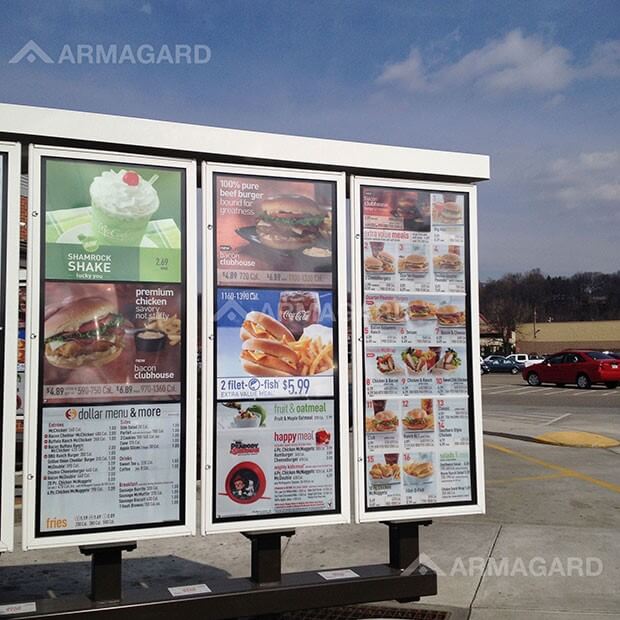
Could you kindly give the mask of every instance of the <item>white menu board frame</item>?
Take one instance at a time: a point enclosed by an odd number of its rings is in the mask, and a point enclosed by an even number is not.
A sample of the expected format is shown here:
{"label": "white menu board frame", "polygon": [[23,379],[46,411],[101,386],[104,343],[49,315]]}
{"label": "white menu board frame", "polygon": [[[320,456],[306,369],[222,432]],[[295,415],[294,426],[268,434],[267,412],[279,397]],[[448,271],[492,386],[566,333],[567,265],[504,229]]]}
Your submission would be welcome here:
{"label": "white menu board frame", "polygon": [[0,142],[0,206],[1,210],[0,227],[0,263],[3,282],[3,315],[1,319],[2,330],[0,355],[2,356],[3,393],[0,433],[1,460],[0,465],[0,553],[13,551],[14,537],[15,457],[17,356],[18,288],[19,254],[19,200],[21,153],[21,145],[17,143]]}
{"label": "white menu board frame", "polygon": [[[24,490],[23,549],[28,550],[90,544],[111,544],[124,542],[196,534],[196,425],[197,379],[196,372],[197,350],[197,272],[192,266],[197,262],[196,237],[196,161],[119,152],[67,148],[32,144],[29,151],[29,182],[27,304],[27,319],[26,332],[29,336],[27,346],[25,421],[24,440]],[[39,429],[42,405],[39,401],[42,361],[40,351],[41,330],[40,311],[41,289],[45,282],[44,261],[42,240],[45,236],[42,205],[42,167],[45,158],[104,164],[115,166],[167,168],[183,173],[181,211],[185,232],[185,245],[180,245],[181,273],[184,278],[185,356],[181,358],[181,371],[185,384],[184,396],[177,403],[185,420],[185,437],[181,434],[181,457],[184,453],[184,474],[181,478],[179,523],[159,526],[148,523],[122,524],[100,531],[42,534],[38,530],[39,509],[37,500],[40,489]],[[142,286],[148,286],[149,279],[136,283]],[[122,409],[123,403],[119,402],[116,409]]]}
{"label": "white menu board frame", "polygon": [[343,524],[351,521],[350,496],[349,438],[349,402],[347,344],[347,261],[346,233],[337,234],[338,272],[333,274],[332,289],[340,291],[335,316],[338,321],[338,358],[334,361],[338,368],[338,381],[333,398],[339,402],[338,421],[339,449],[335,455],[338,460],[339,478],[335,485],[339,505],[338,509],[325,514],[299,515],[292,516],[286,513],[275,516],[243,518],[215,519],[215,502],[217,491],[215,487],[216,446],[216,387],[214,374],[216,326],[214,313],[217,284],[215,273],[216,228],[214,218],[214,175],[225,174],[317,182],[325,181],[335,184],[335,211],[332,215],[338,232],[346,230],[346,174],[339,172],[324,172],[307,169],[296,169],[228,164],[202,163],[203,239],[203,293],[204,297],[202,327],[203,346],[202,401],[202,535],[217,533],[274,530],[302,526]]}
{"label": "white menu board frame", "polygon": [[[364,342],[364,312],[363,297],[364,293],[363,212],[361,196],[362,187],[396,190],[465,194],[467,200],[464,242],[465,284],[464,298],[468,317],[466,348],[470,373],[468,378],[469,454],[474,453],[474,458],[469,460],[472,499],[464,502],[406,504],[394,501],[394,505],[369,507],[367,500],[367,477],[369,473],[366,455],[366,387],[363,380],[353,381],[353,407],[355,510],[355,520],[359,523],[393,520],[413,520],[447,516],[481,514],[485,512],[483,439],[480,374],[478,370],[479,344],[479,330],[477,234],[477,216],[476,187],[472,185],[358,176],[352,176],[350,180],[350,192],[352,211],[351,242],[353,267],[352,280],[352,339],[353,345],[352,368],[353,377],[365,377]],[[419,295],[434,295],[435,291],[430,290]],[[437,398],[437,394],[428,394],[429,398]],[[455,397],[446,395],[446,401]]]}

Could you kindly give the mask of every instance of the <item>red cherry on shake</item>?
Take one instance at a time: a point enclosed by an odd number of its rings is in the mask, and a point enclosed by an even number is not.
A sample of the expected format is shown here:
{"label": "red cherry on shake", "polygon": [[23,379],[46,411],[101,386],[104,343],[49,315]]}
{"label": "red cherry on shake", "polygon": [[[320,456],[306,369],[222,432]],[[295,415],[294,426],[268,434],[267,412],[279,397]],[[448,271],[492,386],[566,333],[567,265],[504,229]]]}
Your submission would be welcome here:
{"label": "red cherry on shake", "polygon": [[140,177],[136,172],[132,171],[128,171],[123,175],[122,179],[124,183],[130,186],[137,186],[140,181]]}

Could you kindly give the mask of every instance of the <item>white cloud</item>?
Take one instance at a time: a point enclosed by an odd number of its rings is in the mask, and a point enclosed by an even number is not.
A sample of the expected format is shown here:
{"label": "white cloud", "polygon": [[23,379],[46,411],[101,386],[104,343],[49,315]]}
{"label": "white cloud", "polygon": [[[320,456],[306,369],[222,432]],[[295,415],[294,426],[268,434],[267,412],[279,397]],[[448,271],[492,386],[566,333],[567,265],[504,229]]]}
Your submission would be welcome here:
{"label": "white cloud", "polygon": [[[492,40],[482,47],[469,52],[453,63],[449,63],[432,70],[424,60],[419,48],[413,48],[404,60],[387,65],[377,80],[381,84],[394,84],[415,92],[441,91],[460,86],[472,86],[493,93],[512,93],[518,91],[541,93],[559,93],[575,80],[586,79],[597,76],[611,78],[620,76],[620,41],[610,41],[597,45],[592,51],[589,63],[581,67],[575,63],[569,50],[564,47],[550,43],[538,36],[527,36],[517,29],[506,34],[503,38]],[[560,102],[552,97],[548,103],[552,107]]]}
{"label": "white cloud", "polygon": [[583,152],[573,158],[562,158],[552,161],[544,173],[538,178],[546,187],[545,193],[559,201],[561,206],[571,208],[587,205],[589,209],[595,209],[597,205],[605,204],[611,206],[620,205],[620,150],[601,152]]}
{"label": "white cloud", "polygon": [[146,2],[140,7],[140,12],[142,12],[148,15],[152,15],[152,6],[150,2]]}

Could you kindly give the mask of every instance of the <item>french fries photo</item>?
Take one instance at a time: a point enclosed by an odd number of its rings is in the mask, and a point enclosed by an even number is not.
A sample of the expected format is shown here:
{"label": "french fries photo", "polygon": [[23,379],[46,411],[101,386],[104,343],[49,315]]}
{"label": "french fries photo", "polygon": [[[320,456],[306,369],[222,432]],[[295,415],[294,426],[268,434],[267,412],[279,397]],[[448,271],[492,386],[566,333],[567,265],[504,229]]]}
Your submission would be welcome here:
{"label": "french fries photo", "polygon": [[157,330],[166,334],[169,343],[172,347],[180,343],[181,337],[181,321],[176,314],[170,317],[169,317],[158,314],[146,320],[144,327],[148,329]]}
{"label": "french fries photo", "polygon": [[288,345],[299,355],[298,369],[300,376],[312,376],[333,369],[333,344],[330,342],[324,343],[321,337],[313,338],[307,336],[303,336],[298,340]]}

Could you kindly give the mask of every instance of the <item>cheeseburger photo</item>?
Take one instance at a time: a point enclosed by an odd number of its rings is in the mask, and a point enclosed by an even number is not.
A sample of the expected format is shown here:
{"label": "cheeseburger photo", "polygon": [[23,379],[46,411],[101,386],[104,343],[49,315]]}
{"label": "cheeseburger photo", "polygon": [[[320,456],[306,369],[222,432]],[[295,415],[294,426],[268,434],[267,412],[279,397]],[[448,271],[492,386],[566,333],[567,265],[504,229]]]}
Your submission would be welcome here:
{"label": "cheeseburger photo", "polygon": [[257,211],[256,233],[262,244],[273,249],[288,251],[293,250],[300,250],[312,246],[321,236],[325,237],[327,230],[326,213],[320,209],[316,202],[310,198],[299,195],[279,195],[264,199],[259,205]]}
{"label": "cheeseburger photo", "polygon": [[125,331],[124,327],[125,319],[119,314],[116,306],[104,298],[92,296],[79,299],[66,304],[46,319],[44,327],[45,347],[44,353],[47,361],[55,367],[73,369],[84,367],[100,367],[113,361],[123,353]]}
{"label": "cheeseburger photo", "polygon": [[428,301],[417,299],[419,300],[413,300],[408,303],[408,312],[409,316],[412,320],[421,319],[429,319],[434,317],[436,312],[436,308],[434,304]]}
{"label": "cheeseburger photo", "polygon": [[383,262],[378,258],[374,256],[368,256],[364,262],[365,270],[368,272],[383,272]]}
{"label": "cheeseburger photo", "polygon": [[446,271],[457,272],[462,270],[463,266],[462,260],[459,255],[451,252],[434,257],[434,264],[435,268],[441,271]]}
{"label": "cheeseburger photo", "polygon": [[429,264],[427,259],[424,255],[416,254],[412,254],[399,258],[399,271],[404,272],[408,272],[423,273],[428,271]]}
{"label": "cheeseburger photo", "polygon": [[444,203],[438,203],[435,205],[436,209],[436,214],[435,216],[438,222],[448,224],[461,224],[463,220],[463,215],[461,206],[456,202],[446,202]]}
{"label": "cheeseburger photo", "polygon": [[436,309],[435,313],[439,326],[465,326],[465,314],[464,310],[454,305],[448,304],[440,306]]}

